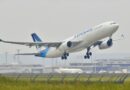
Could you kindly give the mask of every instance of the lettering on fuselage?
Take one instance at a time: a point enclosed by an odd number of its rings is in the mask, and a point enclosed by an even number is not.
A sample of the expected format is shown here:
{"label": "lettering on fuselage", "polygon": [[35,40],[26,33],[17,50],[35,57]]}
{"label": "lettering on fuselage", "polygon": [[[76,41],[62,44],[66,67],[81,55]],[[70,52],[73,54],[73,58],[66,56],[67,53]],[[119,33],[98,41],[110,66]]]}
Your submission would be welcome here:
{"label": "lettering on fuselage", "polygon": [[93,30],[91,28],[85,31],[75,35],[74,38],[77,38],[84,35],[89,32]]}

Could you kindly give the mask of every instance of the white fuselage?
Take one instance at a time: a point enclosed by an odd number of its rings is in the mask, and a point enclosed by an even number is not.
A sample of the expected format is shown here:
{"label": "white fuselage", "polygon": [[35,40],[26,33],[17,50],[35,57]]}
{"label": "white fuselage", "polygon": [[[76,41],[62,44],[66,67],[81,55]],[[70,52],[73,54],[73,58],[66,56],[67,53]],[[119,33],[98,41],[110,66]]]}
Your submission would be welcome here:
{"label": "white fuselage", "polygon": [[[49,48],[49,50],[46,56],[48,58],[61,57],[64,53],[65,52],[71,53],[74,52],[80,51],[89,47],[95,43],[96,42],[107,37],[111,37],[113,34],[114,33],[116,32],[119,26],[118,24],[112,21],[110,22],[106,22],[101,24],[89,29],[86,31],[84,31],[69,38],[63,41],[63,43],[57,48],[52,48],[54,47]],[[67,48],[66,45],[66,43],[69,41],[80,41],[80,43],[74,47]]]}

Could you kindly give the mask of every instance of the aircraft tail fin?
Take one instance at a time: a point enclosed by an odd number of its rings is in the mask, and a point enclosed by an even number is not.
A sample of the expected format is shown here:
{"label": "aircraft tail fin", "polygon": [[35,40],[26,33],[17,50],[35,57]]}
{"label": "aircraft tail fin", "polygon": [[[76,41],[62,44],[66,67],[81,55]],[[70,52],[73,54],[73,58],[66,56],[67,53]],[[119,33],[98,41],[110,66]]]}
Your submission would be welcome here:
{"label": "aircraft tail fin", "polygon": [[[31,35],[34,42],[42,42],[42,41],[39,36],[35,33],[32,33]],[[40,49],[40,46],[38,45],[36,45],[36,49]]]}
{"label": "aircraft tail fin", "polygon": [[34,42],[42,42],[42,41],[39,36],[35,33],[32,33],[31,35],[33,39]]}

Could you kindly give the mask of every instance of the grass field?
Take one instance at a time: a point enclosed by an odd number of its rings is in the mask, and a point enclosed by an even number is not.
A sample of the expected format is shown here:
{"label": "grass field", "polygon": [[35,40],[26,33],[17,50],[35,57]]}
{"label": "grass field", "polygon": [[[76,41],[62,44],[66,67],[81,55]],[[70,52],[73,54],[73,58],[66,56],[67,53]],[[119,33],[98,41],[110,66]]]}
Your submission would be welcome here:
{"label": "grass field", "polygon": [[72,82],[65,82],[61,83],[61,82],[50,81],[49,83],[40,81],[31,82],[31,81],[26,79],[25,81],[25,79],[21,80],[17,80],[17,82],[15,79],[7,77],[1,76],[0,77],[0,90],[130,90],[130,82],[128,81],[127,81],[122,84],[111,82],[103,82],[105,83],[101,82],[78,82],[80,81]]}

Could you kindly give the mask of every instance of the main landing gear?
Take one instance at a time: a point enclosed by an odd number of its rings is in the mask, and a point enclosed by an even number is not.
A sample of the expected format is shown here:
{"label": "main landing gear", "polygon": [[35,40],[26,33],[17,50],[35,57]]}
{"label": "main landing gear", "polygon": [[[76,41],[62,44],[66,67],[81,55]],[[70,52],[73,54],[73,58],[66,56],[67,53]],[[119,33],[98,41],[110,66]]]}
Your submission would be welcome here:
{"label": "main landing gear", "polygon": [[65,52],[61,58],[62,60],[65,59],[66,60],[69,55],[70,54]]}
{"label": "main landing gear", "polygon": [[84,55],[84,59],[90,59],[90,56],[92,56],[92,52],[90,52],[90,48],[91,47],[87,48],[87,52],[85,56]]}

